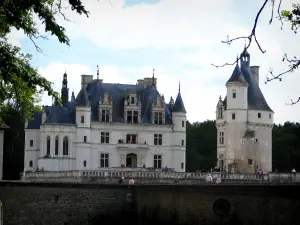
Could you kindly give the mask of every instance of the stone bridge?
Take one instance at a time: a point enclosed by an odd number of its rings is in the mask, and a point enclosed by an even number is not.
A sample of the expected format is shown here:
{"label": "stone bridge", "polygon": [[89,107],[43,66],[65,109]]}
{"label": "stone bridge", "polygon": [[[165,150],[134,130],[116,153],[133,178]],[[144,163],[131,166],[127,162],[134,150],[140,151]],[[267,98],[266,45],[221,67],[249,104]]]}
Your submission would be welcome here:
{"label": "stone bridge", "polygon": [[297,224],[300,207],[300,194],[298,185],[272,185],[268,184],[244,185],[223,184],[201,185],[137,185],[129,186],[125,184],[91,184],[77,183],[15,182],[1,181],[0,190],[1,209],[0,214],[1,224],[40,224],[44,225],[93,224],[151,225],[186,224],[199,224],[203,225],[214,224],[230,224],[256,225]]}

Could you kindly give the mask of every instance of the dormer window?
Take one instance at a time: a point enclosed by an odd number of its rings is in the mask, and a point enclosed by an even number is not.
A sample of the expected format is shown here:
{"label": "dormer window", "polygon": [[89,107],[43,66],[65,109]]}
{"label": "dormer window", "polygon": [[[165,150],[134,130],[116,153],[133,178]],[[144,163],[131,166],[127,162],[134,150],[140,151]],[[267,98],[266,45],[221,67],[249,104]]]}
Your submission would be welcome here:
{"label": "dormer window", "polygon": [[218,110],[218,118],[216,119],[223,119],[223,107],[219,107]]}
{"label": "dormer window", "polygon": [[102,114],[101,121],[104,122],[109,122],[110,120],[109,116],[110,112],[110,110],[102,110]]}
{"label": "dormer window", "polygon": [[236,98],[236,90],[234,89],[232,93],[232,98]]}
{"label": "dormer window", "polygon": [[163,124],[163,113],[161,112],[155,112],[154,115],[154,124]]}
{"label": "dormer window", "polygon": [[127,111],[127,123],[138,123],[138,111]]}
{"label": "dormer window", "polygon": [[81,116],[81,123],[84,123],[84,116]]}
{"label": "dormer window", "polygon": [[258,118],[261,118],[261,113],[258,113]]}
{"label": "dormer window", "polygon": [[132,95],[131,100],[131,104],[134,104],[135,103],[135,99]]}
{"label": "dormer window", "polygon": [[269,115],[269,119],[273,118],[272,117],[270,113]]}

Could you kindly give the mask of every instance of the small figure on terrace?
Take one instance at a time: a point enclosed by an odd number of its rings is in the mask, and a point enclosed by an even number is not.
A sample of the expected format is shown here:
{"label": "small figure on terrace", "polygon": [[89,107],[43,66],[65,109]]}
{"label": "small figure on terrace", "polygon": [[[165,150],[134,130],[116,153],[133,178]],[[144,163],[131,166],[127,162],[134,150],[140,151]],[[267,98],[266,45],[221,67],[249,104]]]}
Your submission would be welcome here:
{"label": "small figure on terrace", "polygon": [[134,185],[134,181],[132,177],[129,179],[129,185]]}

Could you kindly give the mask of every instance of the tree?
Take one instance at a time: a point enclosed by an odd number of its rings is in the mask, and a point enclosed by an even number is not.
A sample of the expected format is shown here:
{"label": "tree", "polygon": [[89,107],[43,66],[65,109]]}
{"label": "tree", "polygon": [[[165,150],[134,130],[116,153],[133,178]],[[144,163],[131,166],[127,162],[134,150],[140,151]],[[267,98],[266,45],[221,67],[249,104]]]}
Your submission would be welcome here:
{"label": "tree", "polygon": [[53,35],[57,37],[60,42],[69,45],[71,40],[66,36],[64,27],[58,24],[56,18],[59,15],[66,19],[63,13],[64,8],[63,3],[79,14],[89,15],[89,13],[82,4],[81,0],[17,0],[2,0],[0,3],[0,121],[8,110],[7,102],[13,102],[20,110],[23,120],[30,119],[32,114],[38,108],[34,105],[40,100],[37,96],[43,91],[47,91],[49,96],[53,96],[56,100],[59,98],[58,93],[53,91],[52,83],[40,75],[37,70],[30,65],[31,56],[27,54],[23,54],[19,48],[12,45],[7,42],[7,36],[13,27],[19,30],[23,30],[26,35],[30,38],[38,51],[41,49],[35,44],[34,40],[38,38],[43,38],[40,33],[34,20],[34,16],[37,16],[44,26],[45,32],[49,32]]}
{"label": "tree", "polygon": [[217,158],[217,132],[215,122],[208,120],[201,123],[198,122],[191,124],[187,121],[186,133],[187,137],[186,165],[187,171],[205,170],[207,171],[216,166]]}
{"label": "tree", "polygon": [[[261,46],[256,35],[256,29],[260,15],[265,8],[268,2],[272,7],[269,23],[271,25],[273,21],[274,16],[276,13],[276,17],[281,23],[281,29],[283,29],[283,24],[284,22],[288,23],[293,31],[294,31],[296,34],[300,25],[300,4],[292,4],[292,10],[290,11],[286,10],[282,10],[282,0],[264,0],[264,1],[255,18],[253,27],[249,35],[234,38],[230,38],[227,35],[227,40],[221,42],[230,45],[234,41],[243,39],[248,40],[245,48],[248,49],[252,43],[254,41],[261,52],[263,53],[267,52]],[[300,63],[300,59],[295,56],[291,58],[286,53],[281,60],[288,62],[289,69],[280,73],[276,74],[271,69],[269,72],[270,76],[266,76],[266,83],[276,80],[282,81],[284,75],[291,72],[295,71],[299,67]],[[226,63],[222,65],[218,65],[211,64],[218,68],[219,67],[223,67],[229,65],[234,65],[237,60],[232,63]],[[296,104],[300,101],[300,96],[295,100],[291,100],[291,105]],[[277,4],[275,7],[275,2]]]}

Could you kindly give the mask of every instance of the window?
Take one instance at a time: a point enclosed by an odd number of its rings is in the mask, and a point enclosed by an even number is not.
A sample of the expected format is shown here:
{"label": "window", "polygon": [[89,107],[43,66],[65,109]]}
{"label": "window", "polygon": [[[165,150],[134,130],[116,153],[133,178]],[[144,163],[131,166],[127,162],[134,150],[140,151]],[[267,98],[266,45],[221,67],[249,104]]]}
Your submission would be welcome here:
{"label": "window", "polygon": [[154,134],[154,145],[162,145],[162,134]]}
{"label": "window", "polygon": [[236,98],[236,91],[234,89],[232,93],[232,98]]}
{"label": "window", "polygon": [[218,119],[223,119],[223,109],[224,108],[220,107],[218,109]]}
{"label": "window", "polygon": [[258,170],[259,169],[259,165],[257,163],[256,165],[256,169]]}
{"label": "window", "polygon": [[249,166],[253,165],[253,160],[252,159],[248,159],[248,164]]}
{"label": "window", "polygon": [[219,144],[223,145],[224,143],[224,132],[222,131],[223,132],[219,132]]}
{"label": "window", "polygon": [[81,116],[81,123],[84,123],[84,116]]}
{"label": "window", "polygon": [[50,155],[50,148],[51,150],[50,146],[51,148],[50,142],[51,144],[50,140],[51,142],[50,136],[47,136],[47,142],[46,146],[47,144],[46,149],[46,154],[49,155]]}
{"label": "window", "polygon": [[32,168],[33,166],[33,161],[31,159],[29,162],[29,167]]}
{"label": "window", "polygon": [[154,115],[154,124],[163,124],[163,113],[161,112],[155,112]]}
{"label": "window", "polygon": [[134,104],[135,102],[135,98],[133,97],[131,97],[131,104]]}
{"label": "window", "polygon": [[154,155],[154,168],[157,169],[161,169],[162,163],[162,156],[160,155]]}
{"label": "window", "polygon": [[261,113],[258,113],[258,118],[261,118]]}
{"label": "window", "polygon": [[59,145],[59,139],[57,135],[55,138],[55,155],[58,155]]}
{"label": "window", "polygon": [[85,159],[83,162],[83,167],[86,167],[87,164]]}
{"label": "window", "polygon": [[127,111],[127,123],[138,123],[138,111]]}
{"label": "window", "polygon": [[136,144],[137,140],[137,135],[135,134],[127,134],[126,137],[126,143]]}
{"label": "window", "polygon": [[101,143],[109,143],[109,132],[101,132]]}
{"label": "window", "polygon": [[255,138],[255,142],[258,143],[258,138]]}
{"label": "window", "polygon": [[86,144],[87,140],[87,136],[84,136],[84,141]]}
{"label": "window", "polygon": [[68,141],[68,137],[64,137],[63,142],[63,155],[68,155],[68,145],[69,147]]}
{"label": "window", "polygon": [[181,163],[181,169],[184,169],[184,163]]}
{"label": "window", "polygon": [[269,115],[269,119],[273,118],[272,117],[270,113]]}
{"label": "window", "polygon": [[102,117],[101,121],[104,122],[109,122],[110,120],[109,121],[110,118],[109,117],[110,111],[108,110],[102,110]]}
{"label": "window", "polygon": [[235,117],[235,113],[232,113],[232,120],[235,120],[236,116]]}
{"label": "window", "polygon": [[223,154],[219,154],[219,167],[221,170],[222,172],[224,169],[224,155]]}
{"label": "window", "polygon": [[30,147],[33,147],[33,140],[30,140]]}
{"label": "window", "polygon": [[100,160],[100,167],[103,168],[108,168],[109,166],[109,154],[105,153],[101,153]]}
{"label": "window", "polygon": [[182,121],[182,127],[185,127],[185,121]]}
{"label": "window", "polygon": [[182,146],[184,146],[184,140],[182,140],[181,143]]}

